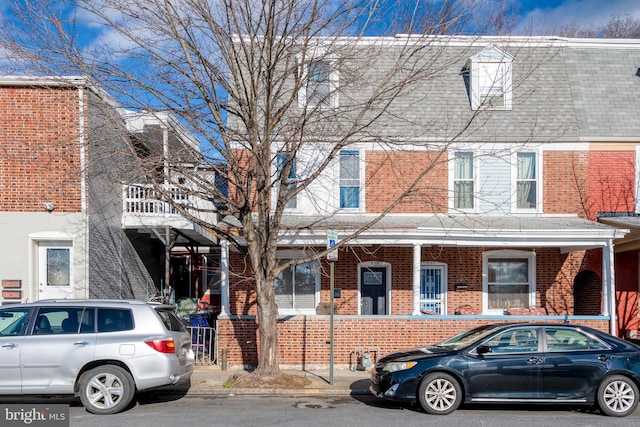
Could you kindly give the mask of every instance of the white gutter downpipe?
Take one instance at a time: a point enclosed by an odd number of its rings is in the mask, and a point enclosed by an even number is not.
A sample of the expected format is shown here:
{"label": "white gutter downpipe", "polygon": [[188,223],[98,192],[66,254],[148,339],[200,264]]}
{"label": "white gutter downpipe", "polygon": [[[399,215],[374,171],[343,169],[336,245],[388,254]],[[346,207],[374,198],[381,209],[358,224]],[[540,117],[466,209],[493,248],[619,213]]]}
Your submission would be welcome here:
{"label": "white gutter downpipe", "polygon": [[414,244],[413,249],[413,313],[411,313],[415,316],[421,315],[420,306],[420,284],[421,262],[421,245],[417,244]]}
{"label": "white gutter downpipe", "polygon": [[220,242],[221,251],[220,264],[221,282],[220,286],[221,294],[221,307],[220,316],[229,316],[229,245],[227,239],[221,239]]}
{"label": "white gutter downpipe", "polygon": [[615,256],[613,248],[613,241],[611,238],[603,249],[603,270],[608,280],[608,297],[606,301],[608,304],[607,310],[610,316],[610,334],[616,336],[617,336],[617,328],[616,321],[617,317],[616,304],[615,271],[614,262]]}

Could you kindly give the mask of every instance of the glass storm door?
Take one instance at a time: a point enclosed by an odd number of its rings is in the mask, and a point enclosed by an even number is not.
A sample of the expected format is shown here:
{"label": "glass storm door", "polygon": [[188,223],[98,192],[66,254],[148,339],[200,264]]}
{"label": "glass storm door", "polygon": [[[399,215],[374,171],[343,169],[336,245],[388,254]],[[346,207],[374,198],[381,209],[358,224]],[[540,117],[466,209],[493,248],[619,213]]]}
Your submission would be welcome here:
{"label": "glass storm door", "polygon": [[70,243],[40,243],[38,250],[38,265],[39,299],[56,299],[73,297],[72,256],[72,247]]}

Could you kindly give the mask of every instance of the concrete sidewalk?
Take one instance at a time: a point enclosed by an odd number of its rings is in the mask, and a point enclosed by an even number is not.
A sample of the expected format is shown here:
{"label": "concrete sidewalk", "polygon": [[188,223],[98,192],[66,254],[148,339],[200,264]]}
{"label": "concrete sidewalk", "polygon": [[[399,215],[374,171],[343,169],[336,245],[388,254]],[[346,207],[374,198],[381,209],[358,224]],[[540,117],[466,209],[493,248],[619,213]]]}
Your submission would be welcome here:
{"label": "concrete sidewalk", "polygon": [[161,391],[192,396],[231,395],[279,395],[288,396],[311,395],[337,396],[360,395],[369,394],[370,376],[369,371],[353,371],[342,368],[335,368],[333,375],[333,384],[330,383],[330,369],[310,370],[284,370],[288,374],[302,375],[312,382],[303,389],[245,388],[230,387],[227,383],[230,377],[245,372],[238,369],[222,370],[216,366],[207,366],[197,365],[191,378],[190,385],[179,385],[163,388]]}

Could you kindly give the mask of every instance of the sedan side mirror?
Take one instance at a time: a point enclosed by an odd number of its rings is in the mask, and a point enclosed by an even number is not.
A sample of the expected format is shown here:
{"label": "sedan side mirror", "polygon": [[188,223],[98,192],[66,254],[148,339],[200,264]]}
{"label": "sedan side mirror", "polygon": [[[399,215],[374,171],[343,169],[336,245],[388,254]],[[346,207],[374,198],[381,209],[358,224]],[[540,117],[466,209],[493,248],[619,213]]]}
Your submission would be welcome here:
{"label": "sedan side mirror", "polygon": [[492,353],[492,351],[493,351],[491,347],[486,345],[481,345],[476,348],[478,355],[483,355],[488,353]]}

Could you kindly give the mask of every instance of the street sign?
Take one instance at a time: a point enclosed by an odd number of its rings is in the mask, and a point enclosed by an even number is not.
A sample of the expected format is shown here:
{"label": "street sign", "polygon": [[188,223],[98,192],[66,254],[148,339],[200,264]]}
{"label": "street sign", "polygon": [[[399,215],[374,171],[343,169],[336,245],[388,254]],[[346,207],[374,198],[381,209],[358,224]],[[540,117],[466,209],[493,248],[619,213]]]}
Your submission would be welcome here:
{"label": "street sign", "polygon": [[[333,248],[335,246],[338,239],[338,235],[336,231],[332,230],[327,230],[327,249]],[[327,253],[327,260],[331,262],[335,262],[338,261],[338,251],[337,249]]]}

